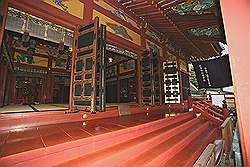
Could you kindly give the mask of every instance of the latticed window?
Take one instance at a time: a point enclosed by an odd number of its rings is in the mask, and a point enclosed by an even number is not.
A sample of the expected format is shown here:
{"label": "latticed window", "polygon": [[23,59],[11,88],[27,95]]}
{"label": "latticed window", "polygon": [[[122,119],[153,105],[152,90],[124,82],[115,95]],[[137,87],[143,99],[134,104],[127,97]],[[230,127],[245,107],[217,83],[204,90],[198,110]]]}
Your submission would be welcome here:
{"label": "latticed window", "polygon": [[18,32],[22,32],[22,29],[24,24],[24,20],[21,18],[20,18],[13,16],[8,15],[7,18],[6,25],[6,29]]}
{"label": "latticed window", "polygon": [[29,20],[28,24],[28,28],[27,31],[30,32],[31,35],[33,36],[40,37],[44,37],[45,35],[45,27],[38,24]]}
{"label": "latticed window", "polygon": [[65,36],[64,41],[65,45],[70,46],[68,47],[72,47],[73,37],[73,33],[71,32],[65,31],[65,35],[64,38]]}
{"label": "latticed window", "polygon": [[26,13],[10,7],[8,9],[8,14],[6,24],[6,29],[12,31],[22,33],[27,30],[30,34],[32,36],[58,43],[61,41],[63,41],[65,45],[69,46],[70,48],[72,47],[73,37],[73,31],[52,23],[36,17]]}
{"label": "latticed window", "polygon": [[62,32],[58,32],[58,31],[52,29],[48,29],[47,32],[47,39],[50,40],[54,41],[58,41],[58,42],[63,40],[63,36]]}

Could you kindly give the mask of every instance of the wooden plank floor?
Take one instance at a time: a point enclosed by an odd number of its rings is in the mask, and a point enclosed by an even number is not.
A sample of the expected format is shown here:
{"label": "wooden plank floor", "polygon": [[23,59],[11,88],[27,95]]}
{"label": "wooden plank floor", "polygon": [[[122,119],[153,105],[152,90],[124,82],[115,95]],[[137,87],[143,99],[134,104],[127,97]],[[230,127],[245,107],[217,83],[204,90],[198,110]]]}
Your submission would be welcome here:
{"label": "wooden plank floor", "polygon": [[84,138],[85,138],[123,129],[145,123],[160,119],[165,118],[165,115],[157,113],[157,114],[151,113],[149,114],[143,113],[141,114],[137,114],[130,116],[126,116],[120,117],[91,120],[83,122],[78,122],[57,124],[40,126],[34,127],[18,128],[7,131],[0,132],[0,157],[3,157],[27,151],[40,148],[44,148],[55,145]]}

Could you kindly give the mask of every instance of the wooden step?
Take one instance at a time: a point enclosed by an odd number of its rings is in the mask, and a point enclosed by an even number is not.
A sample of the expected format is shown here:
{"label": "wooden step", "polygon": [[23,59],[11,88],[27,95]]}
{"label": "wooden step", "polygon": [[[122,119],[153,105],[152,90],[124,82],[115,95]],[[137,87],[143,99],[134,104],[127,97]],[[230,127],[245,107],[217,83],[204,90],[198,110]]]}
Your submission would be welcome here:
{"label": "wooden step", "polygon": [[205,121],[201,121],[197,123],[188,128],[183,131],[159,144],[155,145],[152,149],[146,151],[139,155],[138,155],[119,166],[123,167],[128,166],[134,167],[145,166],[152,166],[156,167],[157,166],[163,162],[168,158],[175,155],[186,144],[188,144],[188,141],[200,134],[204,129],[208,127],[208,123],[203,122]]}
{"label": "wooden step", "polygon": [[195,118],[195,115],[192,113],[186,113],[174,117],[162,119],[155,121],[135,126],[103,134],[82,139],[77,140],[72,142],[68,142],[54,146],[46,147],[46,149],[32,150],[33,151],[24,152],[21,154],[17,154],[14,156],[8,156],[1,159],[1,164],[4,166],[8,166],[18,164],[17,166],[29,166],[30,163],[38,167],[52,166],[78,158],[88,154],[112,147],[128,141],[129,140],[135,139],[146,134],[150,133],[169,126],[174,126],[175,123],[177,126],[191,119]]}
{"label": "wooden step", "polygon": [[85,156],[82,157],[78,159],[71,161],[59,166],[68,166],[73,163],[75,167],[79,166],[98,167],[103,165],[101,164],[108,164],[109,167],[115,166],[119,166],[120,164],[128,159],[128,157],[134,157],[132,156],[141,154],[146,151],[151,149],[156,145],[160,144],[166,140],[171,138],[176,135],[201,122],[201,118],[196,118],[191,120],[189,119],[185,120],[163,128],[158,130],[151,133],[146,134],[133,140],[128,141],[119,145]]}
{"label": "wooden step", "polygon": [[177,154],[163,165],[167,167],[188,167],[192,166],[204,150],[208,144],[213,142],[218,134],[218,128],[214,127],[215,126],[211,126],[199,136],[192,142],[186,147]]}
{"label": "wooden step", "polygon": [[[177,154],[183,149],[191,143],[192,143],[192,141],[198,137],[203,133],[204,133],[209,126],[210,123],[209,122],[205,122],[205,123],[195,125],[195,127],[193,128],[191,128],[183,134],[181,135],[185,137],[178,142],[179,143],[173,144],[173,145],[170,149],[161,154],[156,158],[154,158],[151,162],[146,165],[143,166],[147,167],[156,166],[161,166],[170,159]],[[172,139],[175,140],[179,140],[177,139]]]}

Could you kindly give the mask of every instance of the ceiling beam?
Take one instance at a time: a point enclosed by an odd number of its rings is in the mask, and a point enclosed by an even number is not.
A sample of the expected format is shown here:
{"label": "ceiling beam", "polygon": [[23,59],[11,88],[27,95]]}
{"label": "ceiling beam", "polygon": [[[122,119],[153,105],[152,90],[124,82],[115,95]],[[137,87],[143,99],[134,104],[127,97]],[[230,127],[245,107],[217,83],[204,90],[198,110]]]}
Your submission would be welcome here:
{"label": "ceiling beam", "polygon": [[217,19],[214,13],[210,13],[199,15],[189,15],[191,14],[184,15],[180,15],[177,13],[172,13],[174,14],[169,14],[169,15],[171,18],[172,19],[177,22],[185,21],[189,20],[187,21],[195,21],[200,20],[198,21],[207,20],[217,20]]}
{"label": "ceiling beam", "polygon": [[210,21],[203,21],[197,22],[199,21],[193,22],[189,22],[183,23],[185,22],[179,23],[175,23],[183,30],[188,30],[192,28],[195,28],[200,27],[198,28],[207,27],[219,27],[220,25],[218,21],[216,20],[212,20]]}
{"label": "ceiling beam", "polygon": [[[173,42],[176,43],[181,40],[181,44],[183,40],[185,44],[181,45],[185,47],[180,47],[185,51],[187,51],[187,54],[196,56],[199,55],[206,55],[192,40],[188,38],[184,32],[180,28],[176,22],[175,24],[175,20],[171,18],[171,16],[166,13],[162,7],[173,4],[175,5],[183,2],[187,0],[168,0],[158,1],[158,4],[156,1],[152,0],[147,0],[148,4],[151,4],[153,10],[149,10],[152,12],[145,11],[139,12],[140,11],[136,12],[135,11],[131,9],[134,13],[136,15],[140,18],[144,18],[146,22],[156,28],[160,27],[159,24],[154,24],[152,20],[155,18],[156,19],[165,18],[165,22],[163,19],[162,22],[166,24],[160,24],[163,26],[172,27],[174,28],[169,29],[162,27],[161,28],[162,28],[160,32],[165,32],[164,34],[169,36],[170,38],[168,39],[173,39]],[[143,2],[146,0],[137,0],[135,2]],[[121,5],[125,8],[127,6],[125,5]],[[134,3],[132,3],[128,5],[132,5]],[[108,0],[111,1],[116,1],[114,0]]]}
{"label": "ceiling beam", "polygon": [[150,12],[152,13],[148,12],[140,14],[138,14],[139,17],[148,16],[155,15],[156,16],[160,16],[161,15],[161,11],[158,11],[154,12]]}
{"label": "ceiling beam", "polygon": [[147,10],[133,10],[133,11],[136,15],[145,14],[158,13],[160,12],[158,11],[157,11],[154,9],[151,8]]}
{"label": "ceiling beam", "polygon": [[212,37],[200,36],[196,36],[189,33],[186,35],[191,39],[196,41],[200,41],[213,42],[224,42],[224,38],[222,37]]}
{"label": "ceiling beam", "polygon": [[163,10],[167,8],[170,8],[182,3],[188,1],[186,0],[177,0],[173,1],[169,3],[165,3],[159,4],[161,9]]}
{"label": "ceiling beam", "polygon": [[161,5],[174,3],[174,2],[178,0],[160,0],[156,3],[161,6]]}
{"label": "ceiling beam", "polygon": [[[147,1],[139,2],[133,2],[132,0],[130,5],[126,5],[126,9],[127,8],[140,7],[141,5],[145,5],[149,3]],[[125,5],[125,4],[124,3],[124,5]]]}
{"label": "ceiling beam", "polygon": [[146,9],[151,7],[151,5],[147,4],[143,5],[142,5],[135,7],[131,7],[130,9],[134,11]]}

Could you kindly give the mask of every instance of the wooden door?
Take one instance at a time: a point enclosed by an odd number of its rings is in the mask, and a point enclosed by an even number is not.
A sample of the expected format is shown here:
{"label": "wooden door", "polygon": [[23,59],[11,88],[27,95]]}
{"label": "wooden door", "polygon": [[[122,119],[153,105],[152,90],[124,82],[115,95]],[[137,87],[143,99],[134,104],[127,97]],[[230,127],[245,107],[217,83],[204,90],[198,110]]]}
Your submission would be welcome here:
{"label": "wooden door", "polygon": [[99,19],[97,16],[92,22],[86,25],[81,26],[78,28],[76,46],[75,57],[73,61],[74,66],[72,68],[73,72],[72,89],[72,101],[70,109],[74,110],[84,110],[94,112],[98,110],[103,112],[105,109],[105,100],[104,96],[105,92],[105,78],[104,80],[105,72],[105,54],[106,28],[102,25],[102,29],[99,28]]}
{"label": "wooden door", "polygon": [[160,68],[159,57],[158,53],[150,49],[148,52],[144,52],[142,56],[141,69],[142,92],[142,104],[147,105],[159,105],[162,103],[161,98],[160,72]]}

